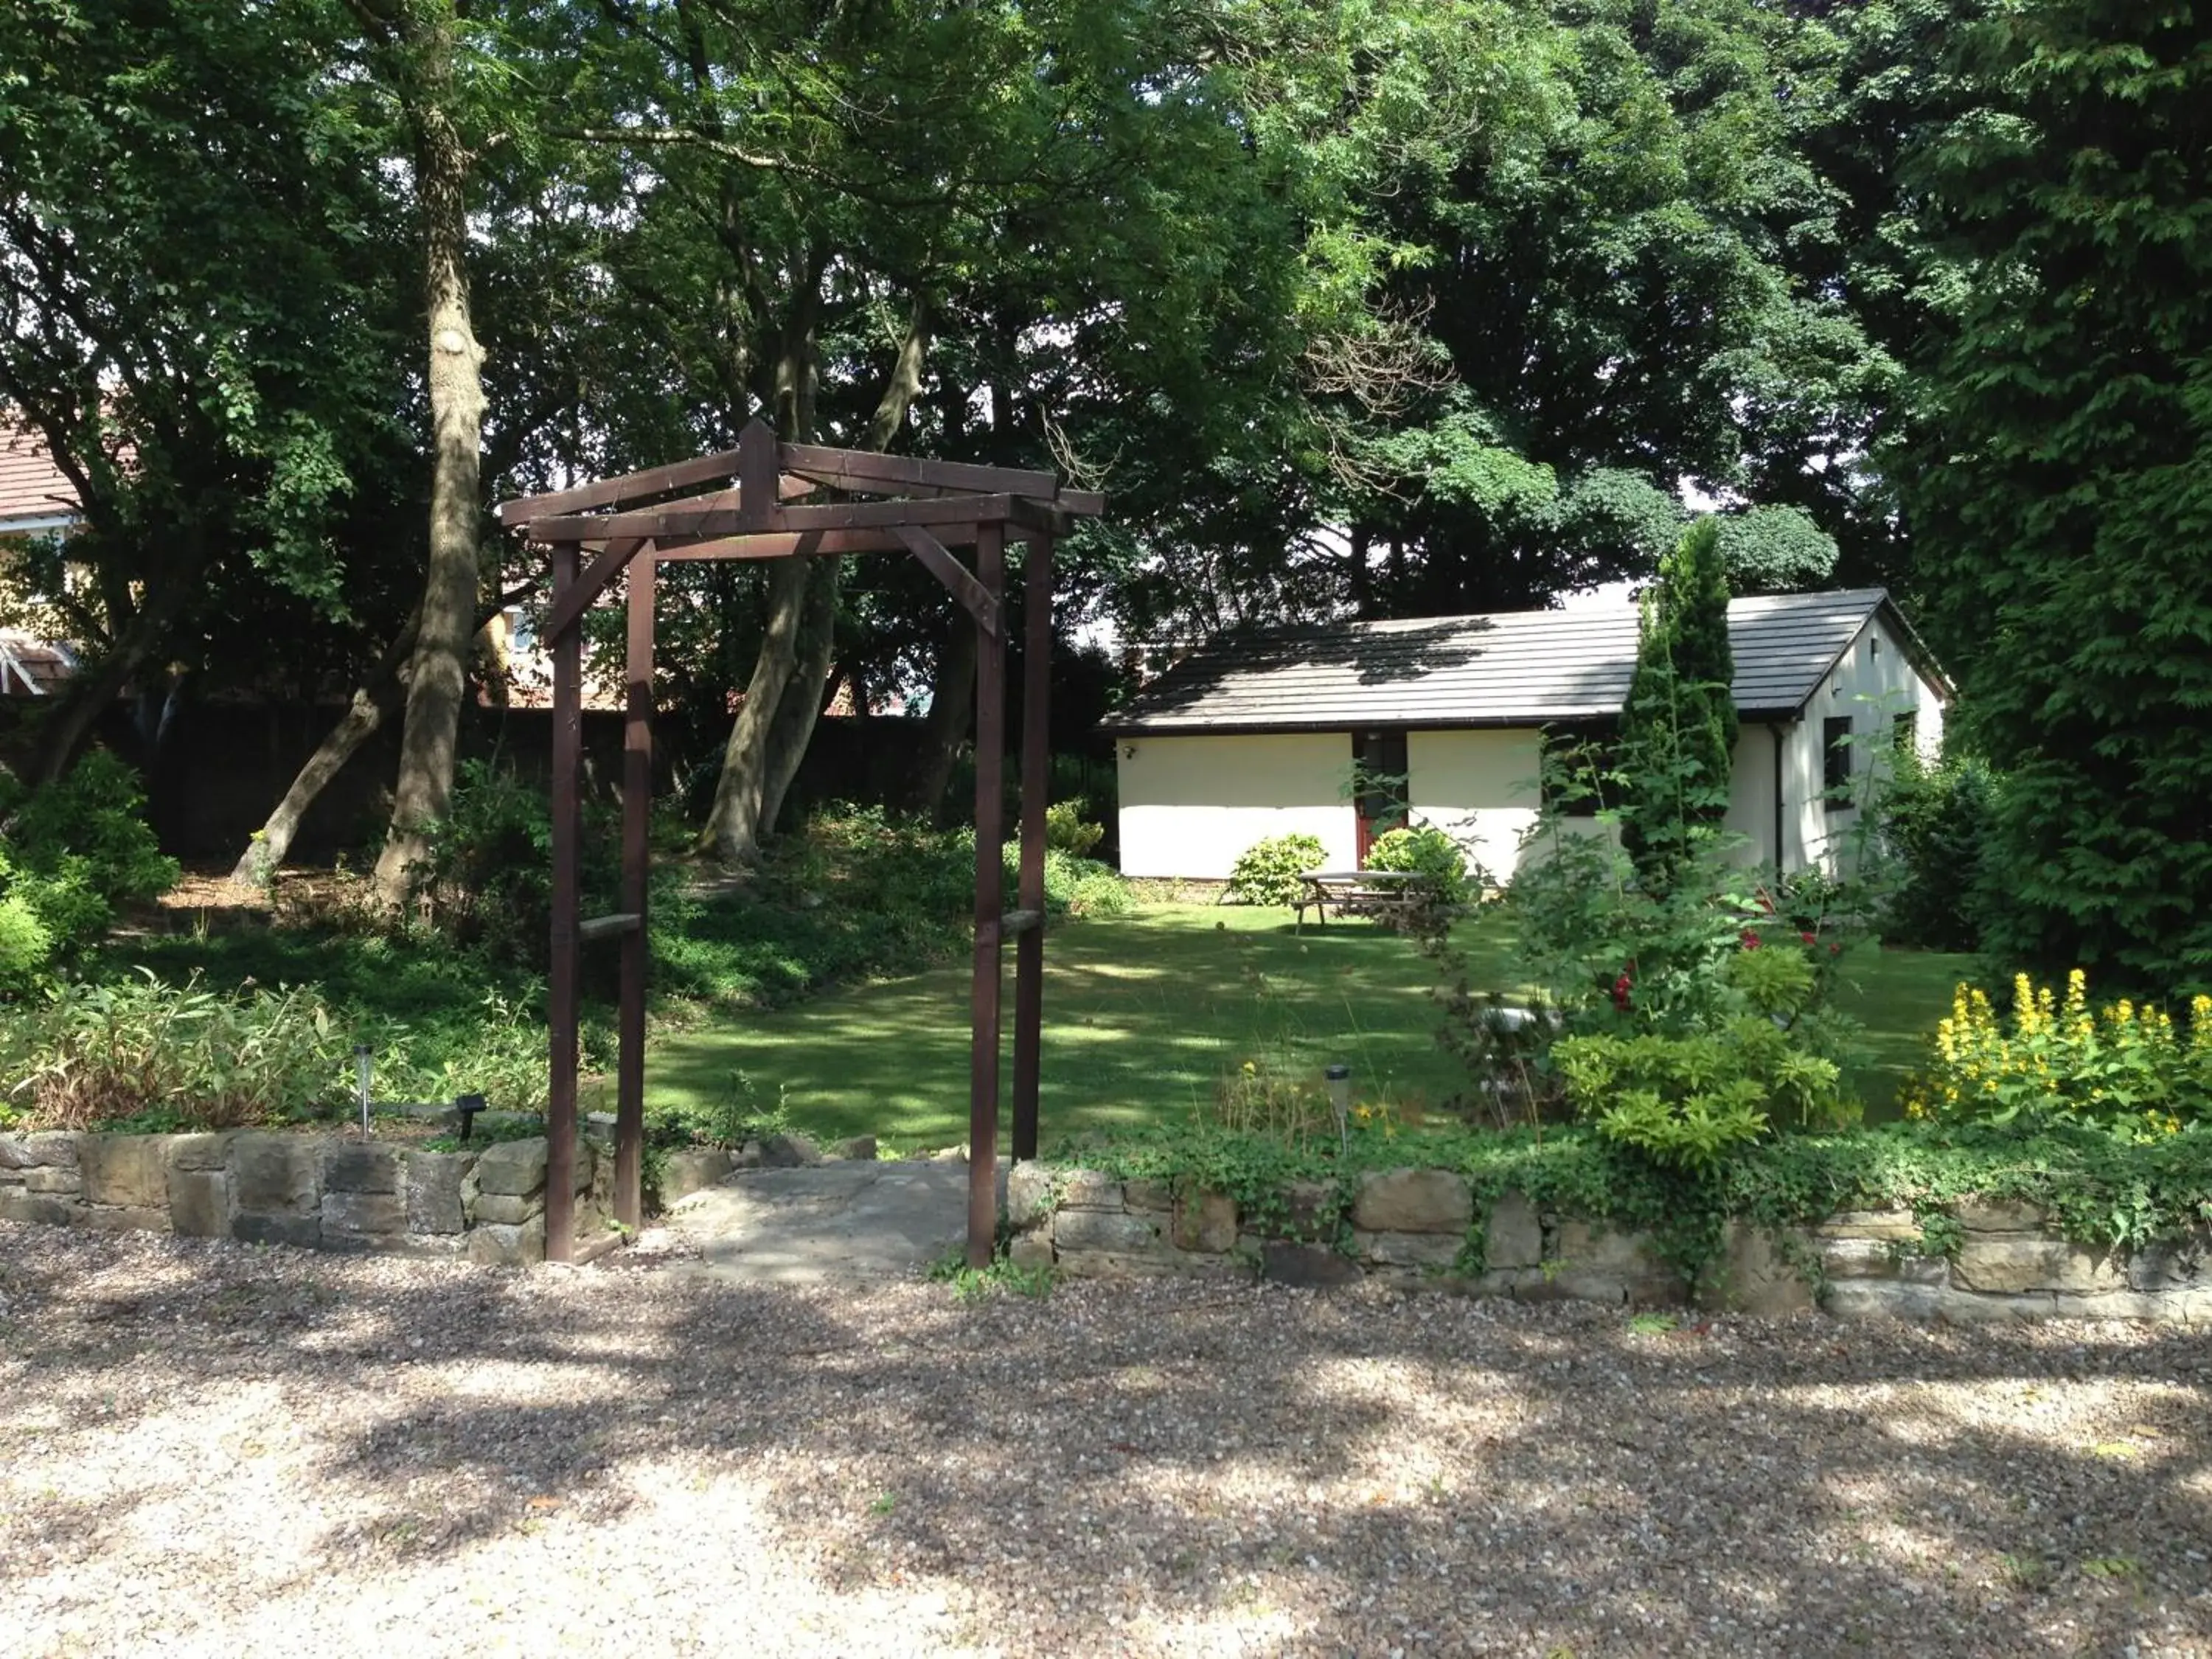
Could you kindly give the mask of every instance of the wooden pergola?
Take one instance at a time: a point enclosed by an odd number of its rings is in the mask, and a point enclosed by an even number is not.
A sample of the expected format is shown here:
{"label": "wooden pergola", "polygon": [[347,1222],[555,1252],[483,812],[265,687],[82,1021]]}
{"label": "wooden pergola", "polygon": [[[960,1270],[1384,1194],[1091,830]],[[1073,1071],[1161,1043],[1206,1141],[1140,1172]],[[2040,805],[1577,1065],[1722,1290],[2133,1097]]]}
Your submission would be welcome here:
{"label": "wooden pergola", "polygon": [[[970,616],[978,632],[975,726],[976,840],[967,1252],[971,1266],[987,1265],[995,1240],[1002,943],[1017,938],[1012,1155],[1030,1159],[1037,1152],[1053,546],[1077,519],[1103,512],[1102,496],[1062,488],[1053,474],[781,442],[756,419],[732,451],[501,504],[499,521],[551,552],[551,599],[543,634],[553,653],[552,887],[546,1251],[552,1261],[574,1259],[580,958],[583,944],[619,939],[621,958],[614,1200],[617,1219],[632,1228],[641,1224],[655,586],[657,564],[666,560],[758,559],[896,551],[912,556],[940,580]],[[621,910],[596,919],[580,917],[581,619],[618,576],[628,574]],[[1008,539],[1027,541],[1020,857],[1017,908],[1004,911],[1001,854],[1005,732],[1005,551]],[[972,570],[950,550],[973,546]]]}

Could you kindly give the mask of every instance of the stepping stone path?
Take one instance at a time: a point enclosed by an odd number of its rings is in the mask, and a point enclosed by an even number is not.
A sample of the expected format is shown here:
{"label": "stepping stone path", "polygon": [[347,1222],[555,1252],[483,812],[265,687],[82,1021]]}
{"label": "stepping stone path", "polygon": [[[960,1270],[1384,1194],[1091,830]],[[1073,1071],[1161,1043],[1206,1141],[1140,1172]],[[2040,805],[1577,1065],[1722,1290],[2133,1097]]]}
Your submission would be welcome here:
{"label": "stepping stone path", "polygon": [[[924,1161],[837,1161],[811,1167],[742,1171],[679,1202],[665,1221],[700,1253],[692,1272],[740,1281],[802,1283],[911,1277],[944,1258],[965,1236],[968,1165],[963,1159],[948,1158]],[[1007,1164],[1003,1158],[997,1175],[1003,1203]]]}

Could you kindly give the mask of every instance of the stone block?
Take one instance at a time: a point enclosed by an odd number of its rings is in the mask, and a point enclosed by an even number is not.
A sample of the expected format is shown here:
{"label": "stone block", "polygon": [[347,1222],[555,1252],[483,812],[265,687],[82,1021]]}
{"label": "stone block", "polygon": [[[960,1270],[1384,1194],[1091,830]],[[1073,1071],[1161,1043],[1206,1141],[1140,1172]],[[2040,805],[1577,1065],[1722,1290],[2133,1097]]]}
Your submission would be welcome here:
{"label": "stone block", "polygon": [[872,1162],[878,1158],[878,1146],[877,1137],[871,1135],[861,1135],[841,1140],[835,1148],[835,1157],[840,1160]]}
{"label": "stone block", "polygon": [[1181,1276],[1176,1258],[1168,1252],[1130,1253],[1085,1249],[1058,1251],[1054,1262],[1055,1271],[1066,1279],[1105,1279],[1167,1278]]}
{"label": "stone block", "polygon": [[26,1192],[52,1195],[77,1196],[84,1192],[85,1176],[79,1169],[64,1166],[46,1166],[27,1169],[21,1172],[21,1185]]}
{"label": "stone block", "polygon": [[1159,1225],[1166,1218],[1091,1209],[1062,1208],[1054,1215],[1053,1242],[1060,1255],[1078,1251],[1133,1254],[1161,1249]]}
{"label": "stone block", "polygon": [[167,1200],[166,1164],[169,1137],[163,1135],[91,1134],[83,1137],[78,1149],[87,1202],[105,1206],[137,1208],[164,1207]]}
{"label": "stone block", "polygon": [[2203,1297],[2209,1309],[2212,1309],[2212,1297],[2204,1297],[2202,1292],[2148,1291],[2128,1290],[2094,1294],[2058,1293],[2052,1297],[2053,1313],[2058,1317],[2189,1323],[2190,1304],[2193,1297]]}
{"label": "stone block", "polygon": [[1102,1211],[1118,1213],[1124,1209],[1122,1184],[1109,1176],[1096,1170],[1079,1170],[1065,1171],[1059,1184],[1059,1211]]}
{"label": "stone block", "polygon": [[1812,1231],[1817,1237],[1842,1237],[1917,1242],[1923,1235],[1920,1219],[1910,1210],[1840,1212],[1816,1225]]}
{"label": "stone block", "polygon": [[2135,1253],[2127,1264],[2128,1284],[2133,1290],[2152,1291],[2212,1288],[2212,1249],[2202,1235],[2151,1244]]}
{"label": "stone block", "polygon": [[493,1144],[478,1155],[473,1174],[474,1182],[482,1193],[520,1197],[542,1192],[545,1185],[548,1158],[548,1143],[543,1136]]}
{"label": "stone block", "polygon": [[20,1135],[0,1136],[0,1168],[76,1167],[80,1162],[80,1134],[67,1131],[37,1131]]}
{"label": "stone block", "polygon": [[167,1233],[173,1231],[170,1214],[165,1205],[160,1206],[83,1205],[74,1207],[70,1216],[71,1224],[93,1231],[110,1232],[139,1231]]}
{"label": "stone block", "polygon": [[409,1151],[404,1161],[408,1232],[425,1236],[459,1235],[466,1226],[462,1193],[464,1181],[475,1165],[476,1154],[465,1152],[441,1153]]}
{"label": "stone block", "polygon": [[329,1146],[325,1155],[321,1183],[325,1194],[333,1192],[383,1194],[395,1194],[399,1190],[400,1154],[397,1147],[356,1144],[343,1144]]}
{"label": "stone block", "polygon": [[1538,1212],[1520,1193],[1506,1193],[1495,1201],[1486,1219],[1485,1260],[1487,1269],[1514,1269],[1536,1267],[1542,1259],[1542,1228]]}
{"label": "stone block", "polygon": [[1235,1201],[1225,1194],[1209,1192],[1192,1194],[1176,1201],[1173,1210],[1172,1238],[1177,1249],[1217,1255],[1225,1253],[1234,1246],[1237,1237],[1237,1212]]}
{"label": "stone block", "polygon": [[1126,1209],[1133,1212],[1170,1212],[1176,1208],[1175,1194],[1170,1184],[1163,1181],[1139,1178],[1122,1182],[1123,1204]]}
{"label": "stone block", "polygon": [[1954,1205],[1952,1212],[1963,1229],[1969,1232],[2034,1232],[2050,1221],[2047,1213],[2037,1206],[2007,1201],[1970,1200]]}
{"label": "stone block", "polygon": [[1969,1232],[1952,1263],[1951,1279],[1958,1287],[1974,1291],[2010,1294],[2044,1291],[2090,1293],[2128,1289],[2127,1269],[2123,1261],[2055,1237],[2030,1234],[1999,1234]]}
{"label": "stone block", "polygon": [[1269,1241],[1261,1247],[1261,1276],[1269,1281],[1304,1288],[1331,1288],[1357,1284],[1365,1276],[1358,1263],[1334,1250],[1320,1245]]}
{"label": "stone block", "polygon": [[1463,1178],[1445,1170],[1395,1170],[1366,1172],[1359,1178],[1351,1212],[1353,1227],[1369,1232],[1413,1232],[1465,1234],[1473,1218],[1473,1197]]}
{"label": "stone block", "polygon": [[827,1161],[818,1146],[809,1135],[793,1133],[767,1136],[762,1142],[761,1168],[814,1167]]}
{"label": "stone block", "polygon": [[322,1243],[320,1210],[303,1214],[294,1212],[237,1212],[231,1217],[230,1235],[234,1239],[248,1243],[284,1245],[298,1248],[319,1249]]}
{"label": "stone block", "polygon": [[173,1161],[167,1175],[167,1200],[173,1230],[181,1236],[202,1238],[219,1238],[230,1237],[231,1218],[228,1176],[220,1170],[179,1167]]}
{"label": "stone block", "polygon": [[1942,1322],[1962,1325],[2050,1316],[2055,1304],[2051,1296],[1976,1295],[1945,1285],[1862,1279],[1831,1284],[1823,1294],[1822,1305],[1830,1315],[1844,1319],[1887,1317],[1911,1322]]}
{"label": "stone block", "polygon": [[487,1193],[479,1194],[469,1208],[471,1220],[477,1225],[493,1224],[518,1225],[544,1213],[544,1205],[543,1192],[527,1196]]}
{"label": "stone block", "polygon": [[730,1153],[720,1148],[678,1150],[665,1154],[659,1189],[664,1207],[720,1183],[732,1172],[735,1164]]}
{"label": "stone block", "polygon": [[12,1190],[0,1191],[0,1221],[31,1224],[68,1225],[75,1211],[82,1207],[64,1198],[25,1194]]}
{"label": "stone block", "polygon": [[238,1133],[232,1142],[229,1168],[234,1200],[240,1212],[260,1215],[317,1215],[319,1198],[320,1148],[313,1139],[264,1132]]}
{"label": "stone block", "polygon": [[1353,1253],[1364,1262],[1374,1267],[1428,1271],[1447,1271],[1457,1260],[1465,1238],[1435,1233],[1370,1232],[1353,1230]]}
{"label": "stone block", "polygon": [[1283,1188],[1285,1236],[1293,1240],[1333,1243],[1340,1226],[1340,1189],[1336,1182],[1319,1180],[1293,1180]]}
{"label": "stone block", "polygon": [[178,1133],[168,1138],[168,1166],[172,1170],[212,1171],[226,1169],[234,1132]]}
{"label": "stone block", "polygon": [[1054,1254],[1049,1236],[1034,1232],[1020,1235],[1012,1240],[1008,1248],[1008,1261],[1012,1267],[1024,1271],[1032,1271],[1054,1266]]}
{"label": "stone block", "polygon": [[1010,1224],[1018,1229],[1029,1227],[1051,1211],[1054,1171],[1048,1165],[1031,1159],[1013,1164],[1007,1176],[1006,1207]]}
{"label": "stone block", "polygon": [[382,1244],[406,1231],[406,1209],[404,1199],[395,1193],[325,1191],[321,1200],[320,1217],[323,1245],[326,1248],[364,1247]]}
{"label": "stone block", "polygon": [[517,1267],[542,1262],[544,1258],[545,1231],[542,1217],[528,1223],[518,1224],[485,1224],[472,1229],[467,1236],[468,1259],[473,1263],[483,1266]]}
{"label": "stone block", "polygon": [[[1784,1240],[1763,1229],[1731,1220],[1724,1230],[1722,1257],[1707,1302],[1728,1310],[1762,1317],[1774,1317],[1809,1310],[1816,1305],[1813,1288],[1795,1264]],[[1808,1243],[1801,1235],[1791,1241],[1802,1250],[1809,1250]]]}
{"label": "stone block", "polygon": [[1552,1269],[1552,1280],[1562,1294],[1573,1299],[1607,1302],[1626,1300],[1641,1304],[1678,1302],[1686,1298],[1687,1289],[1677,1273],[1659,1256],[1648,1235],[1577,1222],[1561,1223],[1554,1240],[1556,1264]]}
{"label": "stone block", "polygon": [[1819,1239],[1818,1250],[1823,1273],[1831,1279],[1874,1278],[1938,1284],[1948,1281],[1948,1262],[1942,1257],[1923,1257],[1900,1248],[1909,1241],[1852,1237]]}

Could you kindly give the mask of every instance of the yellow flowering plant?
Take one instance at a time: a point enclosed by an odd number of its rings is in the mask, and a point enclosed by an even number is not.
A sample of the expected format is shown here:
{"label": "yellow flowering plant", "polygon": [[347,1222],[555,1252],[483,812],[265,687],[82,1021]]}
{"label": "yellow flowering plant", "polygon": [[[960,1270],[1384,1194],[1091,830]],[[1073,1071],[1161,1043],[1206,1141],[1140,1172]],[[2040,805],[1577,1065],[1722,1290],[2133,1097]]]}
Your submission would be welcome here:
{"label": "yellow flowering plant", "polygon": [[2212,1112],[2212,998],[2198,994],[2191,1003],[2185,1031],[2162,1007],[2125,999],[2093,1006],[2084,971],[2071,970],[2063,995],[2022,974],[2014,977],[2009,1012],[2001,1016],[1984,991],[1962,984],[1955,988],[1950,1015],[1938,1023],[1931,1066],[1910,1083],[1903,1097],[1907,1115],[1918,1119],[2008,1121],[2024,1114],[2104,1121],[2138,1139],[2160,1139]]}

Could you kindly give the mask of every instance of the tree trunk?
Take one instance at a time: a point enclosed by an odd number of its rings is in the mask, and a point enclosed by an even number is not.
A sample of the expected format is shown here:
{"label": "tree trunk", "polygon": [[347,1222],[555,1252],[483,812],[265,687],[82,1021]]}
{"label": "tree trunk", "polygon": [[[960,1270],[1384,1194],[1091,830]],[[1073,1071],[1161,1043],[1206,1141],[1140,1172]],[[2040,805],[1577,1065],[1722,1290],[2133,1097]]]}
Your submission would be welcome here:
{"label": "tree trunk", "polygon": [[807,750],[825,696],[834,653],[836,611],[842,586],[842,561],[825,558],[811,560],[797,643],[795,668],[784,689],[768,734],[758,824],[762,835],[775,834],[786,796]]}
{"label": "tree trunk", "polygon": [[87,670],[73,676],[53,704],[45,709],[25,772],[33,787],[55,781],[69,769],[101,715],[167,634],[196,588],[204,556],[194,556],[171,574],[143,599],[109,651]]}
{"label": "tree trunk", "polygon": [[401,671],[414,652],[419,617],[413,616],[353,695],[346,712],[300,770],[264,825],[255,832],[230,875],[234,884],[266,886],[285,860],[300,825],[316,799],[401,703],[404,690]]}
{"label": "tree trunk", "polygon": [[930,700],[910,805],[916,812],[933,819],[941,808],[961,747],[968,737],[972,720],[978,645],[975,625],[965,611],[955,605],[950,618],[946,641],[939,654],[933,678]]}
{"label": "tree trunk", "polygon": [[453,118],[455,40],[452,0],[420,0],[407,9],[401,42],[408,58],[406,99],[415,131],[416,190],[424,227],[429,395],[434,447],[428,566],[411,666],[408,675],[399,768],[389,834],[374,873],[380,894],[391,904],[405,897],[411,867],[427,854],[427,830],[448,811],[470,645],[477,625],[481,428],[484,405],[480,348],[473,334],[465,257],[467,234],[465,194],[471,161]]}
{"label": "tree trunk", "polygon": [[[787,558],[777,562],[771,574],[769,621],[745,699],[732,727],[713,808],[701,845],[730,864],[756,859],[761,837],[772,832],[786,794],[811,739],[833,660],[836,609],[842,584],[841,561]],[[863,446],[874,451],[889,448],[920,389],[927,325],[927,307],[917,303],[885,389],[872,417]],[[794,364],[787,349],[777,372],[777,404],[781,419],[811,418],[811,327],[805,332],[807,362]],[[817,566],[793,582],[785,573],[793,564]]]}
{"label": "tree trunk", "polygon": [[769,621],[750,681],[729,736],[708,822],[701,836],[701,850],[712,853],[729,866],[751,862],[757,855],[769,732],[782,696],[796,666],[796,648],[809,581],[809,558],[793,556],[772,561],[769,572]]}

